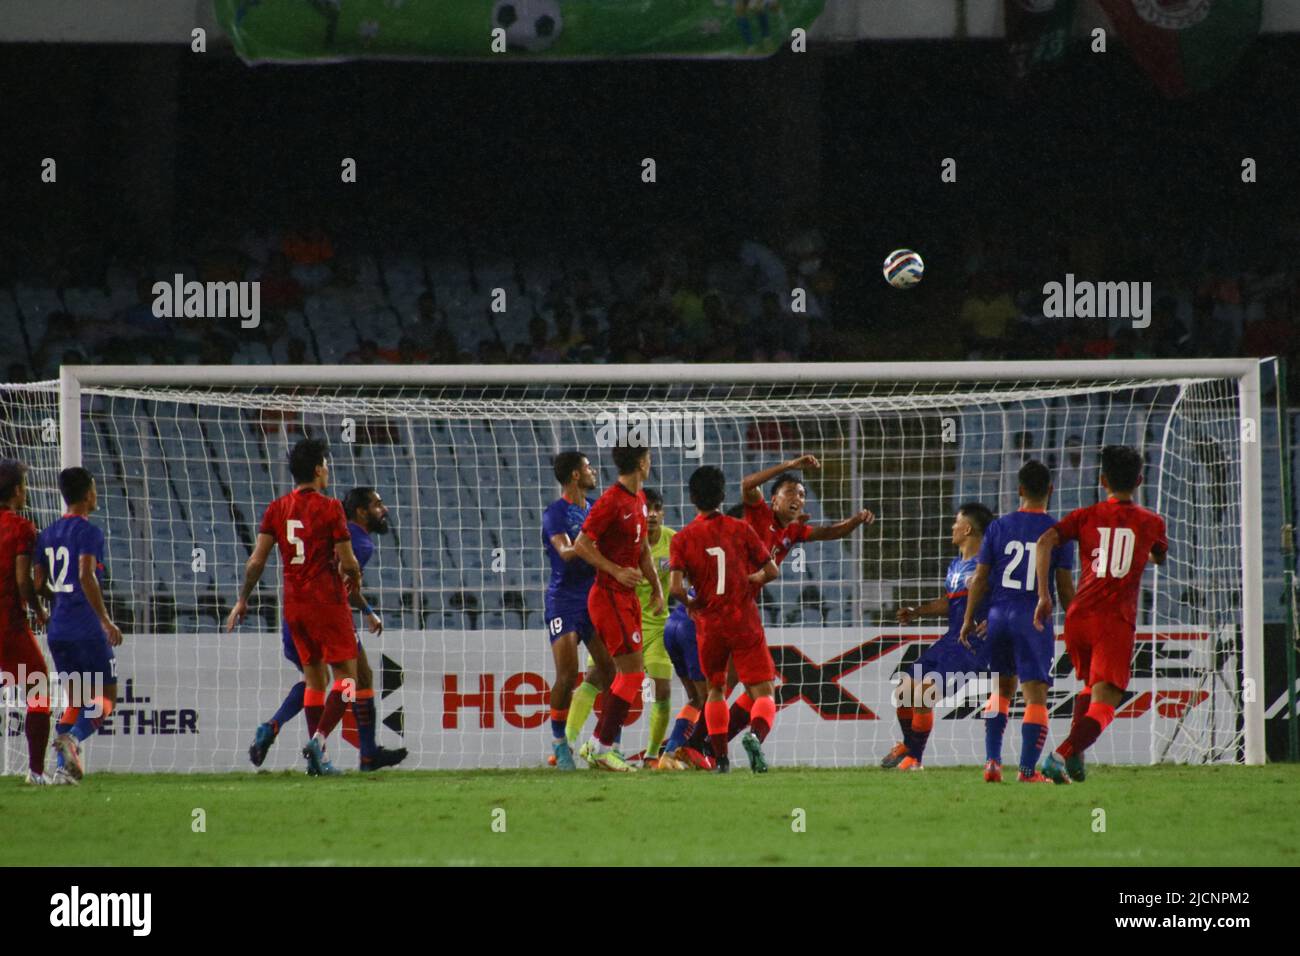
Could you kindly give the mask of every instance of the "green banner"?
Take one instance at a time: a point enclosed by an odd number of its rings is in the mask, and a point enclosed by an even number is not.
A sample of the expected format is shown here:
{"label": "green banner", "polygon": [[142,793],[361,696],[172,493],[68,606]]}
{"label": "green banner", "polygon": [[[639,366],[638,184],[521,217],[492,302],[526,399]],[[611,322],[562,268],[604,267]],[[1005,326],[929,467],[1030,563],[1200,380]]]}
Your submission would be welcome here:
{"label": "green banner", "polygon": [[534,58],[575,59],[654,56],[705,57],[765,56],[788,44],[794,28],[807,29],[822,11],[825,0],[214,0],[216,17],[245,61],[298,61],[404,57],[429,59],[484,58]]}

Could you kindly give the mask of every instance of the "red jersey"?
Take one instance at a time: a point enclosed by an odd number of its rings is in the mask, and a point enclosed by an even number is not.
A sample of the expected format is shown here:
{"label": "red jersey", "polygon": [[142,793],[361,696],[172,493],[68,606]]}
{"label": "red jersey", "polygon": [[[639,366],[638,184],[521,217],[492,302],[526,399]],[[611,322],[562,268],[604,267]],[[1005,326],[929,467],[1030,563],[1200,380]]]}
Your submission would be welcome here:
{"label": "red jersey", "polygon": [[715,512],[701,515],[671,538],[669,569],[681,571],[689,578],[698,602],[694,614],[713,632],[761,631],[761,622],[755,598],[755,589],[747,577],[770,560],[769,552],[751,526],[746,522]]}
{"label": "red jersey", "polygon": [[8,508],[0,508],[0,632],[6,633],[27,628],[27,617],[24,602],[17,588],[15,565],[18,556],[32,554],[37,535],[36,530],[32,522]]}
{"label": "red jersey", "polygon": [[301,488],[276,499],[266,508],[258,533],[274,536],[279,549],[284,568],[285,603],[304,603],[324,605],[347,605],[345,585],[340,573],[335,547],[338,542],[351,540],[342,503],[311,488]]}
{"label": "red jersey", "polygon": [[775,563],[780,565],[790,551],[795,545],[808,539],[812,532],[812,526],[805,522],[795,521],[783,527],[779,524],[773,511],[765,499],[758,502],[744,505],[744,520],[758,535]]}
{"label": "red jersey", "polygon": [[[615,482],[592,505],[582,526],[582,532],[595,542],[600,553],[615,564],[626,567],[639,568],[642,545],[647,536],[648,526],[646,498],[641,490],[633,494],[621,482]],[[609,587],[616,590],[634,592],[635,588],[627,588],[603,571],[597,571],[595,585]]]}
{"label": "red jersey", "polygon": [[1079,540],[1082,571],[1076,595],[1068,610],[1071,616],[1102,615],[1121,618],[1129,626],[1135,625],[1142,574],[1152,549],[1168,550],[1164,519],[1130,501],[1119,501],[1112,497],[1106,501],[1073,511],[1054,526],[1064,541]]}

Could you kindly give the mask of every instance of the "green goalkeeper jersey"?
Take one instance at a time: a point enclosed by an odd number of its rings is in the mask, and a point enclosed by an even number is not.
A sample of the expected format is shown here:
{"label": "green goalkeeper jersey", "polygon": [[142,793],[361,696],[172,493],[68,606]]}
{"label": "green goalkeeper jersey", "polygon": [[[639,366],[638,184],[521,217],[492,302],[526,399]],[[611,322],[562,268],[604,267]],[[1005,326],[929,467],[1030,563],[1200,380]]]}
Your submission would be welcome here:
{"label": "green goalkeeper jersey", "polygon": [[642,630],[652,628],[661,631],[668,617],[668,595],[670,574],[669,569],[670,543],[675,531],[667,527],[662,527],[658,542],[651,547],[652,559],[660,579],[665,600],[664,612],[660,615],[651,614],[650,608],[652,589],[650,582],[644,581],[637,585],[636,591],[642,607]]}

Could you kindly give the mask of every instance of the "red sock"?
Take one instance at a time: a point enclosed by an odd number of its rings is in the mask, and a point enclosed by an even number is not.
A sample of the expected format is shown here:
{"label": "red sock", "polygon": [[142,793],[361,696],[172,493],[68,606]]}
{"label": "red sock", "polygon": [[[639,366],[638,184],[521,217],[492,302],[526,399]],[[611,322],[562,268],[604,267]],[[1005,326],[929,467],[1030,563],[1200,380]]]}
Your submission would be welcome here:
{"label": "red sock", "polygon": [[1078,723],[1088,712],[1091,702],[1091,687],[1085,687],[1076,696],[1073,701],[1071,731]]}
{"label": "red sock", "polygon": [[912,707],[908,706],[901,706],[896,709],[897,718],[905,740],[911,732],[914,712]]}
{"label": "red sock", "polygon": [[617,674],[606,697],[602,714],[596,728],[596,736],[602,745],[607,747],[612,746],[644,678],[644,673]]}
{"label": "red sock", "polygon": [[1114,718],[1115,706],[1093,701],[1084,716],[1075,722],[1067,739],[1056,751],[1063,758],[1082,753],[1094,743]]}
{"label": "red sock", "polygon": [[316,732],[326,739],[341,719],[347,707],[344,701],[344,681],[336,681],[325,700],[319,723]]}
{"label": "red sock", "polygon": [[325,691],[308,688],[304,690],[304,718],[306,722],[309,739],[315,735],[321,719],[326,697]]}
{"label": "red sock", "polygon": [[754,701],[747,693],[743,693],[730,708],[727,732],[728,740],[733,738],[751,723],[751,711]]}
{"label": "red sock", "polygon": [[44,770],[44,756],[49,737],[51,715],[47,703],[43,701],[29,703],[25,720],[25,729],[29,754],[29,767],[33,773],[42,774]]}
{"label": "red sock", "polygon": [[750,712],[752,729],[760,742],[764,741],[770,732],[774,723],[776,712],[775,700],[770,696],[763,696],[754,701]]}
{"label": "red sock", "polygon": [[705,722],[715,758],[724,759],[727,755],[729,712],[725,701],[715,701],[711,700],[706,702],[704,709]]}

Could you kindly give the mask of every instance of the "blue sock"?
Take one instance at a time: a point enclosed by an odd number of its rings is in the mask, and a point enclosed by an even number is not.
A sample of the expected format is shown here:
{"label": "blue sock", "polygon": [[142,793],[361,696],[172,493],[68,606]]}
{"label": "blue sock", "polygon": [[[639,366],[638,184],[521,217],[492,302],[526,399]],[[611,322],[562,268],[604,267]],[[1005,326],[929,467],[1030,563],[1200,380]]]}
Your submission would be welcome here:
{"label": "blue sock", "polygon": [[563,719],[558,719],[552,718],[550,721],[553,737],[556,741],[566,739],[566,728],[567,720]]}
{"label": "blue sock", "polygon": [[373,757],[377,750],[376,737],[376,709],[373,697],[354,699],[353,704],[353,711],[356,721],[361,759],[365,760]]}
{"label": "blue sock", "polygon": [[93,718],[82,715],[71,729],[71,734],[79,743],[84,741],[97,732],[103,721],[103,714]]}
{"label": "blue sock", "polygon": [[1022,744],[1020,762],[1020,768],[1021,772],[1032,776],[1035,772],[1036,766],[1046,741],[1048,728],[1046,723],[1031,723],[1027,721],[1022,721]]}
{"label": "blue sock", "polygon": [[1008,721],[1008,714],[998,713],[985,719],[986,743],[986,761],[991,760],[1000,764],[1002,760],[1002,747],[1004,734]]}
{"label": "blue sock", "polygon": [[617,746],[621,745],[621,739],[622,735],[623,727],[620,725],[615,732],[613,744]]}
{"label": "blue sock", "polygon": [[760,34],[762,38],[766,39],[770,37],[770,20],[767,12],[763,11],[758,14],[758,19],[760,30]]}
{"label": "blue sock", "polygon": [[277,736],[284,725],[304,709],[304,696],[306,687],[305,682],[300,681],[291,688],[270,722]]}
{"label": "blue sock", "polygon": [[754,42],[752,27],[747,16],[741,16],[736,19],[745,45],[750,47]]}
{"label": "blue sock", "polygon": [[684,717],[677,717],[672,730],[664,746],[664,753],[670,753],[685,745],[686,740],[695,723]]}

